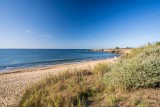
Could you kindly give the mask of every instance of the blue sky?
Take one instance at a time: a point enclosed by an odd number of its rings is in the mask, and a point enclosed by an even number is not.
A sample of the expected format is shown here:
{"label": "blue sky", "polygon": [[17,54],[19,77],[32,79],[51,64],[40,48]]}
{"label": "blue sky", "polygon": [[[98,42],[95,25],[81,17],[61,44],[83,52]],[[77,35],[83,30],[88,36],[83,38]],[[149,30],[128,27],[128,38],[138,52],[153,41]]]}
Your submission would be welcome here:
{"label": "blue sky", "polygon": [[160,0],[0,0],[0,48],[54,48],[67,49],[71,48],[75,49],[80,48],[103,48],[124,47],[136,47],[147,43],[148,42],[160,41]]}

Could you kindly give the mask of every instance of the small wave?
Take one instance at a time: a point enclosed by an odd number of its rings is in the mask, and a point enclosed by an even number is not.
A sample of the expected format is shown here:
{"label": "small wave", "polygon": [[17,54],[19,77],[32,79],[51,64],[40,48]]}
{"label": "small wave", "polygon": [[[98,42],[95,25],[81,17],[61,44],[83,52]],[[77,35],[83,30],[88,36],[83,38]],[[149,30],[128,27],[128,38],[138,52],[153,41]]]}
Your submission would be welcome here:
{"label": "small wave", "polygon": [[86,58],[73,58],[71,59],[62,59],[56,60],[42,61],[32,62],[24,63],[14,64],[8,65],[0,66],[0,70],[9,69],[20,67],[25,67],[40,66],[47,65],[56,64],[60,64],[64,62],[64,63],[67,62],[72,62],[84,59]]}

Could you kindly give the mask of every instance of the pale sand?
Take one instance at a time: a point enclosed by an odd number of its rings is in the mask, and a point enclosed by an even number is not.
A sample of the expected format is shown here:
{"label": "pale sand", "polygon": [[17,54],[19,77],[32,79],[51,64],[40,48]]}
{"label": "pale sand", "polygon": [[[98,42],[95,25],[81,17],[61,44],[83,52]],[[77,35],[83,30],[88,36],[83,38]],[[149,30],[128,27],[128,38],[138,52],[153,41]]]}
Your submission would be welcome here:
{"label": "pale sand", "polygon": [[54,74],[54,75],[67,70],[70,69],[75,69],[73,68],[79,69],[83,69],[88,67],[93,68],[96,64],[101,63],[105,63],[109,62],[109,63],[113,62],[118,59],[116,58],[111,58],[113,59],[108,59],[95,61],[83,62],[79,63],[75,63],[63,65],[57,65],[49,67],[38,68],[34,68],[22,69],[11,71],[12,72],[2,73],[0,75],[0,107],[4,107],[9,105],[13,105],[17,104],[20,100],[20,99],[26,88],[30,85],[42,80],[45,77],[50,74]]}

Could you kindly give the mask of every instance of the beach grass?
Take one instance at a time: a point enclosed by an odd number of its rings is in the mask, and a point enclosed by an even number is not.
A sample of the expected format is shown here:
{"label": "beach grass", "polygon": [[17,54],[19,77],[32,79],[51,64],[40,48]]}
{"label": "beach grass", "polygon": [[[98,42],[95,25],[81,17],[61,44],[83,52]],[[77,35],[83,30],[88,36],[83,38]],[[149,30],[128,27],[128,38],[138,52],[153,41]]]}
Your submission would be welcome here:
{"label": "beach grass", "polygon": [[94,69],[79,69],[69,70],[65,72],[55,76],[51,75],[44,80],[39,83],[28,88],[22,98],[19,104],[20,107],[84,107],[88,106],[95,107],[121,107],[125,106],[140,107],[149,107],[160,106],[160,100],[159,102],[160,97],[158,94],[160,91],[160,44],[158,41],[157,43],[151,44],[138,48],[134,49],[129,53],[122,56],[119,60],[112,64],[110,63],[101,63],[95,66]]}
{"label": "beach grass", "polygon": [[100,80],[102,74],[100,73],[95,72],[91,72],[91,70],[85,69],[86,70],[81,70],[67,71],[64,73],[60,74],[56,76],[51,76],[46,79],[39,84],[33,86],[27,89],[21,100],[20,105],[22,107],[29,107],[27,106],[34,107],[50,107],[48,106],[60,107],[64,106],[68,107],[77,106],[82,107],[88,105],[92,102],[93,99],[98,99],[97,96],[99,94],[103,91],[104,91],[105,87],[104,83]]}

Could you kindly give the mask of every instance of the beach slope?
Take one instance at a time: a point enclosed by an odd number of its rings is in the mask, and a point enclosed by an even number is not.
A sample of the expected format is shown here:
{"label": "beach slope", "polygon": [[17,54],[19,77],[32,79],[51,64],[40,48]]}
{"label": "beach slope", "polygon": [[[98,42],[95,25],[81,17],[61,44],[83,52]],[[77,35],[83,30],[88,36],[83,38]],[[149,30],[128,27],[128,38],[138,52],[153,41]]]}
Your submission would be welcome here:
{"label": "beach slope", "polygon": [[115,61],[119,58],[111,58],[113,59],[109,59],[93,61],[77,63],[68,64],[62,65],[58,65],[47,67],[36,68],[20,69],[0,74],[0,107],[3,107],[11,105],[16,105],[20,100],[20,99],[24,92],[26,88],[33,84],[38,82],[42,80],[46,77],[51,74],[53,74],[55,75],[63,72],[68,70],[69,69],[84,69],[89,67],[92,68],[99,63],[104,63],[108,62],[110,63]]}

